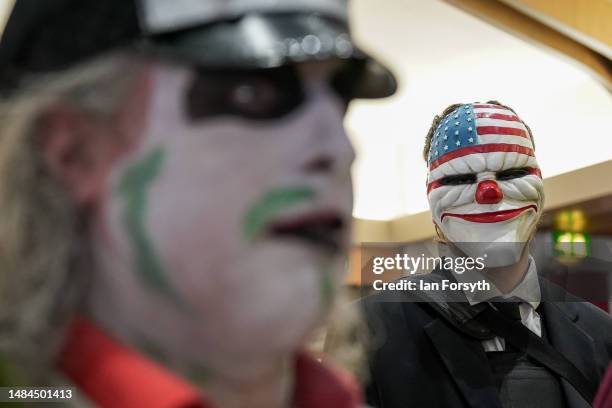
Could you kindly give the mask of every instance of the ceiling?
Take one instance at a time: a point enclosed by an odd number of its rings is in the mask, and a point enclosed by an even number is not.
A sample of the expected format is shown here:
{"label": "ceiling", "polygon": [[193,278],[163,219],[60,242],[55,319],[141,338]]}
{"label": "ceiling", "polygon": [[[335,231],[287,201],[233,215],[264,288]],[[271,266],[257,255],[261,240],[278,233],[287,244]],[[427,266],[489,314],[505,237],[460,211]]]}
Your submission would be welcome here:
{"label": "ceiling", "polygon": [[357,101],[350,109],[346,124],[359,157],[354,166],[355,200],[354,215],[359,218],[383,220],[427,210],[425,188],[426,168],[421,156],[424,137],[434,116],[451,103],[496,99],[514,108],[534,132],[538,159],[544,175],[548,177],[612,159],[612,96],[599,83],[571,61],[521,40],[439,0],[386,0],[382,3],[370,0],[352,0],[352,12],[355,34],[360,44],[390,64],[400,78],[401,90],[397,95],[385,101]]}

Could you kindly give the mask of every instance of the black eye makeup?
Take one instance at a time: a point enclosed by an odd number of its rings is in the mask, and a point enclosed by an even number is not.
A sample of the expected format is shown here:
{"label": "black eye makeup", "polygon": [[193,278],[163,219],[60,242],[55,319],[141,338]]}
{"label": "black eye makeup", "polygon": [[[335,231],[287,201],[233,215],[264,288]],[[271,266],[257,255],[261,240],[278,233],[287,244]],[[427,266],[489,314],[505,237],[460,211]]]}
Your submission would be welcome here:
{"label": "black eye makeup", "polygon": [[305,98],[300,79],[295,70],[289,67],[283,67],[274,69],[251,71],[219,71],[205,70],[199,71],[187,91],[186,102],[188,116],[195,121],[215,116],[230,115],[256,120],[267,120],[280,118],[286,115],[300,105]]}
{"label": "black eye makeup", "polygon": [[510,180],[523,177],[531,174],[530,169],[526,168],[514,168],[505,170],[496,173],[496,180],[503,181]]}
{"label": "black eye makeup", "polygon": [[442,185],[463,185],[476,183],[477,179],[476,174],[471,173],[467,174],[463,174],[446,176],[439,180]]}
{"label": "black eye makeup", "polygon": [[[253,120],[270,120],[282,118],[300,106],[307,97],[304,88],[303,81],[295,66],[286,66],[278,68],[253,70],[198,70],[195,77],[186,92],[186,111],[189,118],[194,121],[224,115],[240,117]],[[330,77],[330,87],[341,99],[346,107],[353,98],[356,86],[363,74],[363,65],[358,63],[343,64]]]}

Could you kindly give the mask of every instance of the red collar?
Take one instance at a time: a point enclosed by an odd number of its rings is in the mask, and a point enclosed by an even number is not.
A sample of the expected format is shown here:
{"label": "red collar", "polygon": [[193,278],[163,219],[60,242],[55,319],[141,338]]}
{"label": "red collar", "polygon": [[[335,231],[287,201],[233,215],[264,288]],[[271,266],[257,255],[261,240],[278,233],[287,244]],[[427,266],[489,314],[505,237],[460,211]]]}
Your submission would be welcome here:
{"label": "red collar", "polygon": [[[59,362],[59,367],[98,407],[129,408],[141,407],[158,408],[214,408],[210,403],[206,402],[199,391],[184,380],[135,351],[130,349],[114,340],[101,329],[86,319],[77,318],[70,329]],[[301,408],[357,408],[361,402],[360,394],[356,382],[348,374],[322,364],[307,354],[299,354],[296,360],[296,386],[294,396],[294,406]]]}

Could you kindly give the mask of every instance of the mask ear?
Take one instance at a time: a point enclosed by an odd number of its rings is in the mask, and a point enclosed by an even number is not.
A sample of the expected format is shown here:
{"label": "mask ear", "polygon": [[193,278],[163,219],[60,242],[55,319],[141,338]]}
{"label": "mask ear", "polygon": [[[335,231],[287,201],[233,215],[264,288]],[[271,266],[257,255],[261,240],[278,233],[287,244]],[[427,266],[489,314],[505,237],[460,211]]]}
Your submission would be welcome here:
{"label": "mask ear", "polygon": [[434,237],[434,241],[440,243],[444,244],[448,244],[449,241],[448,240],[443,233],[439,227],[436,223],[434,223],[434,227],[436,232],[436,237]]}

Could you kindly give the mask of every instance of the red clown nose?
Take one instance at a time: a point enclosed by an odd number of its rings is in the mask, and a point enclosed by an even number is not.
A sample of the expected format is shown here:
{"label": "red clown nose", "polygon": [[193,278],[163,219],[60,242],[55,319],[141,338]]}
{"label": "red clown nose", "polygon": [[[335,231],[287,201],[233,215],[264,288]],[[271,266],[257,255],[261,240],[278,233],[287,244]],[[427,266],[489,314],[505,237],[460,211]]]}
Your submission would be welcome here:
{"label": "red clown nose", "polygon": [[479,183],[477,187],[476,196],[476,201],[481,204],[495,204],[500,202],[503,198],[503,194],[499,186],[496,181],[492,180],[486,180]]}

